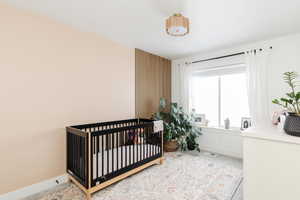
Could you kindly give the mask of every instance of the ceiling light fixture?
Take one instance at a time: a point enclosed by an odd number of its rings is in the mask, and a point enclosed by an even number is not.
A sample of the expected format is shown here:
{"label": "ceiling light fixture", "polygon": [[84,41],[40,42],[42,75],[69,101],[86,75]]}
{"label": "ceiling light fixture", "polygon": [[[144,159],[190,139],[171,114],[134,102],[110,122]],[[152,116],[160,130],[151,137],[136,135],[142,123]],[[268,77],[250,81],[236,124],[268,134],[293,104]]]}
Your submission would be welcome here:
{"label": "ceiling light fixture", "polygon": [[179,13],[178,14],[174,14],[174,15],[169,17],[166,21],[166,31],[169,35],[174,36],[184,36],[189,33],[189,19],[185,17]]}

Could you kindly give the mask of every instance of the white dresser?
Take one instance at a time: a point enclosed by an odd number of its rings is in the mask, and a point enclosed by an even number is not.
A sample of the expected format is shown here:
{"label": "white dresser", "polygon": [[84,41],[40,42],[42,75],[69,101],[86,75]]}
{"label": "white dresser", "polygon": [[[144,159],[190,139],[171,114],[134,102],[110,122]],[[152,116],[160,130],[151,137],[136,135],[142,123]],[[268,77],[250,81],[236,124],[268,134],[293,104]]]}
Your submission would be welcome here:
{"label": "white dresser", "polygon": [[269,128],[271,129],[263,130],[249,129],[243,133],[243,140],[244,184],[244,200],[300,200],[300,137],[290,136],[281,131],[279,131],[275,128]]}

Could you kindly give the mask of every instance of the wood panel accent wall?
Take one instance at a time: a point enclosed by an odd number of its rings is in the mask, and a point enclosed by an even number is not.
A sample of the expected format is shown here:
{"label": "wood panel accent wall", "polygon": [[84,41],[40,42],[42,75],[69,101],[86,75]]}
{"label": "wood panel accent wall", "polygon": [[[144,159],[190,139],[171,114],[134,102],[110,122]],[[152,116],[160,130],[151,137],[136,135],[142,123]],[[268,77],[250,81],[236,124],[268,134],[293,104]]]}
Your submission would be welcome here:
{"label": "wood panel accent wall", "polygon": [[171,100],[171,61],[165,58],[151,54],[147,52],[137,49],[135,49],[135,80],[136,94],[135,98],[136,106],[136,117],[147,118],[151,117],[153,113],[158,111],[159,104],[159,100],[161,97],[165,98],[169,103]]}

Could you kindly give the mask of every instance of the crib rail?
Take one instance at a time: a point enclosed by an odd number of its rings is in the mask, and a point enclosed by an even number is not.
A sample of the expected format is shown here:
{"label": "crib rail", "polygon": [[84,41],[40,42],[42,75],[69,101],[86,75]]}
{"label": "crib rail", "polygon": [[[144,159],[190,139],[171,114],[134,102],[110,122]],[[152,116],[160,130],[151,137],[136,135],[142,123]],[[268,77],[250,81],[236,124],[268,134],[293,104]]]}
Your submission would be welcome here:
{"label": "crib rail", "polygon": [[142,124],[146,123],[151,122],[154,120],[144,119],[129,119],[127,120],[123,120],[107,122],[96,123],[90,124],[86,124],[74,126],[71,127],[78,129],[79,129],[86,132],[90,132],[96,130],[102,130],[121,127],[131,126],[139,124]]}

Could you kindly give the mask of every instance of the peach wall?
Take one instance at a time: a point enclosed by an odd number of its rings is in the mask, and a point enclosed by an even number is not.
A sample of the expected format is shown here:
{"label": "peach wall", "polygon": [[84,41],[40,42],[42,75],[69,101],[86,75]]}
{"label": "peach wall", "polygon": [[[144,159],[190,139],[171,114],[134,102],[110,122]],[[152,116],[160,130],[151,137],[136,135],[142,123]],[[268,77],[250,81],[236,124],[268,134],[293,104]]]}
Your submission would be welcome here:
{"label": "peach wall", "polygon": [[101,121],[124,119],[134,117],[134,50],[120,45],[94,34],[77,31],[70,27],[52,21],[45,17],[28,13],[0,3],[0,123],[1,127],[0,142],[0,194],[15,190],[65,173],[65,126],[76,124]]}

